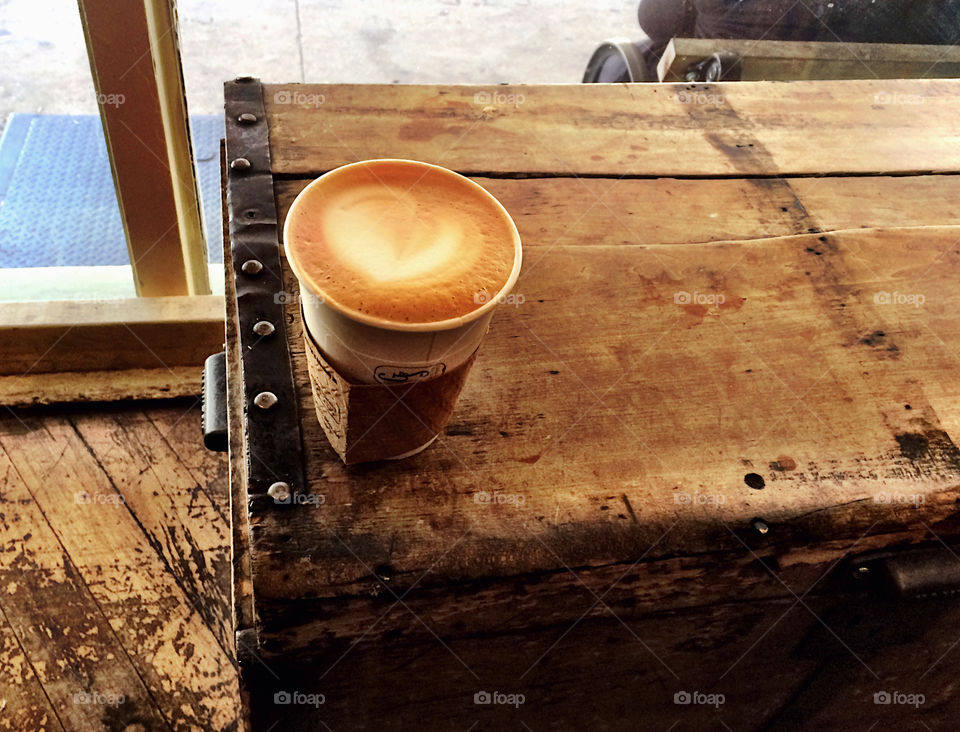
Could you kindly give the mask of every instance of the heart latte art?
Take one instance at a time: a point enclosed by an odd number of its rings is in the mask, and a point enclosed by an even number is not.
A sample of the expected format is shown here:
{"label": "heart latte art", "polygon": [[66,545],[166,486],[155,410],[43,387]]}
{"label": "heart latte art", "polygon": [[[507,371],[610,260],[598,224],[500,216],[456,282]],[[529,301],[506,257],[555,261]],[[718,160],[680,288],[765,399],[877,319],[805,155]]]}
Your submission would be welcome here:
{"label": "heart latte art", "polygon": [[336,170],[304,191],[292,209],[285,231],[286,252],[300,276],[314,292],[348,312],[359,313],[368,318],[396,323],[433,323],[467,315],[489,301],[509,279],[514,263],[517,234],[508,216],[490,195],[478,186],[450,171],[417,163],[387,160],[360,164]]}

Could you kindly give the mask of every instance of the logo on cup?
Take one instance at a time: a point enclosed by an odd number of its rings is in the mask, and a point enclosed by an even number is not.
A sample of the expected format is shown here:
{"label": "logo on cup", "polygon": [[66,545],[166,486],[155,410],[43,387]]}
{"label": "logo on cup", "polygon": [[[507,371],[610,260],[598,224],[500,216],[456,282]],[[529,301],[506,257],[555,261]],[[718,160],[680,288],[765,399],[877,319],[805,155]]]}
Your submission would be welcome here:
{"label": "logo on cup", "polygon": [[374,377],[379,384],[392,385],[421,381],[442,375],[445,371],[446,367],[445,363],[437,363],[419,367],[384,365],[378,366],[374,371]]}

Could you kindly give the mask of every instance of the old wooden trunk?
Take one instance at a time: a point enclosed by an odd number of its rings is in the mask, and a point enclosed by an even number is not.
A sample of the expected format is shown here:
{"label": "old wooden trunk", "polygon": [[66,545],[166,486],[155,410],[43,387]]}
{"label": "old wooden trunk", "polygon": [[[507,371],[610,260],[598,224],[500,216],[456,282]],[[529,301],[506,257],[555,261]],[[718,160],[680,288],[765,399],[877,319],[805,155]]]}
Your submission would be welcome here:
{"label": "old wooden trunk", "polygon": [[[958,584],[960,384],[960,144],[960,82],[943,80],[643,85],[444,87],[433,86],[271,85],[240,79],[227,84],[226,190],[236,262],[227,243],[228,376],[237,643],[254,725],[284,729],[831,729],[948,728],[960,709],[955,696],[960,609],[949,593]],[[291,200],[313,177],[347,162],[372,157],[405,157],[438,163],[470,176],[499,198],[517,221],[526,251],[514,305],[500,306],[449,426],[435,445],[408,461],[345,468],[328,445],[314,414],[296,298],[244,300],[251,283],[240,267],[253,250],[236,251],[238,235],[272,246]],[[293,396],[265,414],[250,405],[250,379],[284,393],[284,367],[263,376],[259,348],[289,353]],[[272,343],[240,341],[250,321],[273,317],[281,326]],[[277,505],[264,495],[270,481],[282,479],[301,495],[297,505]],[[281,254],[274,265],[276,293],[297,291]]]}

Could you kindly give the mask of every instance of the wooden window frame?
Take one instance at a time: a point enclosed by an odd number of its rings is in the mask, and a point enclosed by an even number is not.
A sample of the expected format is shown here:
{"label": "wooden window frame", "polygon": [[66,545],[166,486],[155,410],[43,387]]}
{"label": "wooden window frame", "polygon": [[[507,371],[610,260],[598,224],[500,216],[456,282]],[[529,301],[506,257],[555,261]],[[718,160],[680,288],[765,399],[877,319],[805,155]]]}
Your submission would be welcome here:
{"label": "wooden window frame", "polygon": [[179,52],[177,21],[173,0],[147,0],[119,3],[112,0],[79,0],[79,9],[133,275],[136,298],[4,303],[0,309],[0,404],[17,405],[65,401],[181,396],[200,393],[200,368],[206,356],[222,349],[224,334],[223,296],[211,295],[201,213],[188,126],[187,108]]}

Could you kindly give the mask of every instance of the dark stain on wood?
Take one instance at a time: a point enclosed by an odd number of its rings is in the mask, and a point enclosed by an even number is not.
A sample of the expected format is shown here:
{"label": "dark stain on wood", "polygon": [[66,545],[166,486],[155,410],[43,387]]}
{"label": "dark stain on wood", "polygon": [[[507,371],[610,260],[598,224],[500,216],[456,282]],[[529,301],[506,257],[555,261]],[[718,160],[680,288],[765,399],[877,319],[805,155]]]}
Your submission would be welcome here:
{"label": "dark stain on wood", "polygon": [[795,460],[788,456],[779,456],[777,459],[769,464],[770,469],[777,472],[782,472],[795,470],[797,466]]}

